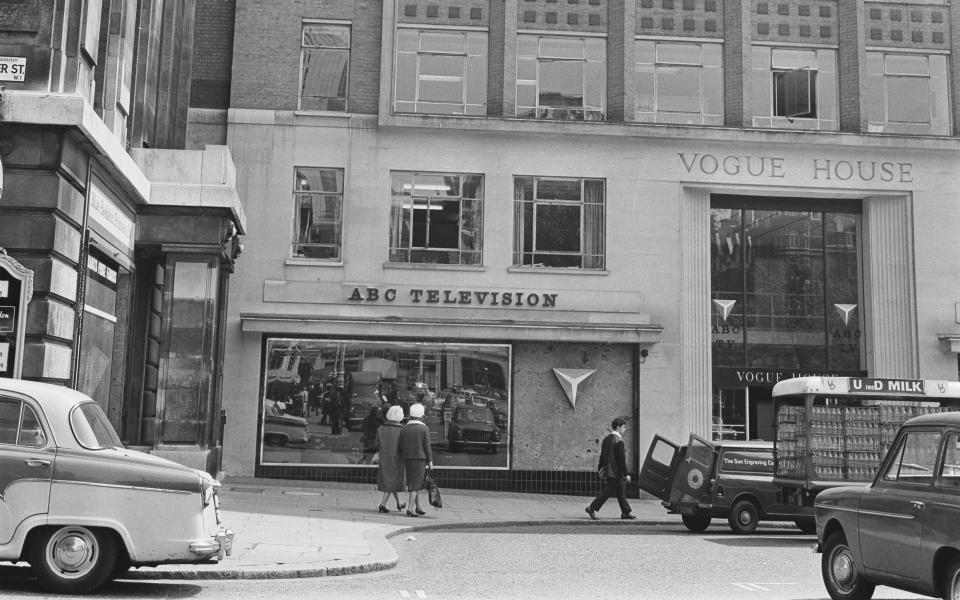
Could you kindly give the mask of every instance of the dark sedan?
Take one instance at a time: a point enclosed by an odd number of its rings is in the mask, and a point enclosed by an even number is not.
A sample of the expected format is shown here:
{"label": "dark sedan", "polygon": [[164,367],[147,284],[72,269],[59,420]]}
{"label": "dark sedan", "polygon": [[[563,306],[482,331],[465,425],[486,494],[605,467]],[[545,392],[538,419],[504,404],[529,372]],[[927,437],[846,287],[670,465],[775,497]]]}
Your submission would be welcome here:
{"label": "dark sedan", "polygon": [[500,430],[496,423],[496,418],[492,409],[485,406],[462,405],[456,408],[450,424],[448,442],[451,451],[472,448],[484,449],[491,453],[496,453],[501,442]]}
{"label": "dark sedan", "polygon": [[913,592],[956,600],[960,599],[960,413],[940,413],[913,418],[904,424],[895,438],[874,482],[869,487],[839,487],[823,491],[817,497],[815,511],[823,580],[833,600],[865,600],[871,598],[876,585],[884,585]]}

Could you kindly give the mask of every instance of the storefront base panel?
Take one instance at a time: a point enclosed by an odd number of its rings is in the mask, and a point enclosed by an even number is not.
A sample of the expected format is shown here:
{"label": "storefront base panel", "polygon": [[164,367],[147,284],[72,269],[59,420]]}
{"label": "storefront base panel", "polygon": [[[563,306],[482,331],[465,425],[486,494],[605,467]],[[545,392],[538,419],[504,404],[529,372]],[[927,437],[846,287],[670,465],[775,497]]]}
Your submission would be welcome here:
{"label": "storefront base panel", "polygon": [[[433,469],[433,475],[440,488],[522,493],[569,495],[590,497],[599,494],[602,486],[594,471],[483,471],[464,469]],[[342,468],[291,466],[258,466],[255,470],[255,477],[277,479],[354,483],[376,485],[377,468]],[[627,485],[627,496],[638,497],[638,489],[634,482]]]}

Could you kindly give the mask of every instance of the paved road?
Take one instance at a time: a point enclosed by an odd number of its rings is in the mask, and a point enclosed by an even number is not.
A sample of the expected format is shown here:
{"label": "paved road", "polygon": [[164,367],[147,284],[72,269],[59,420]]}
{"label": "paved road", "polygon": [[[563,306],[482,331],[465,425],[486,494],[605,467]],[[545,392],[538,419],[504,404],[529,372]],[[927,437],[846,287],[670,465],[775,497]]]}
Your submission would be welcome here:
{"label": "paved road", "polygon": [[[788,528],[766,527],[753,536],[735,536],[723,530],[692,535],[680,525],[643,525],[607,523],[591,527],[563,525],[528,527],[483,527],[454,531],[416,532],[391,538],[400,558],[395,569],[365,574],[309,579],[230,581],[117,581],[89,598],[196,598],[206,600],[236,600],[240,598],[307,598],[311,600],[431,598],[449,600],[557,599],[732,600],[823,600],[827,598],[819,573],[819,556],[809,550],[815,539]],[[41,598],[33,581],[16,577],[0,580],[0,596],[7,598]],[[881,586],[874,598],[903,600],[921,597]]]}

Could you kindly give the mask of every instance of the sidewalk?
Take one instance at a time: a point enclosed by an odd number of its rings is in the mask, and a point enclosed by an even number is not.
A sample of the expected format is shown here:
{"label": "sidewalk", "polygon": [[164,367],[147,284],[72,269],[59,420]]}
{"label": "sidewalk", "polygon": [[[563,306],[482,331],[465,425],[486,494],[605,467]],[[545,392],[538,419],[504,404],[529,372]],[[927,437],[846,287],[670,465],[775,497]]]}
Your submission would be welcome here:
{"label": "sidewalk", "polygon": [[223,483],[221,495],[224,522],[235,532],[233,554],[217,564],[197,565],[170,565],[132,570],[122,577],[130,579],[245,579],[313,577],[367,572],[392,568],[396,565],[397,555],[389,538],[418,530],[513,524],[573,524],[585,526],[634,526],[638,524],[679,524],[679,517],[669,514],[653,497],[629,498],[636,521],[620,521],[616,498],[609,500],[598,514],[600,521],[591,521],[583,509],[592,499],[585,497],[448,489],[441,489],[445,508],[435,509],[426,503],[426,492],[421,492],[421,503],[427,515],[414,519],[397,510],[391,498],[390,513],[379,513],[377,509],[381,495],[373,485],[228,477]]}

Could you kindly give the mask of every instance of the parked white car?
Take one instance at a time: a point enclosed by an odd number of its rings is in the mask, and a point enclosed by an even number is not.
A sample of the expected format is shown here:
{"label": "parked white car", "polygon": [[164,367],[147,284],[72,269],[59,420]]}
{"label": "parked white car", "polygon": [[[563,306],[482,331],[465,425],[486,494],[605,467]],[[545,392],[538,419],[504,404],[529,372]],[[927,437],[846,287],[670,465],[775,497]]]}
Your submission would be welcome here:
{"label": "parked white car", "polygon": [[87,593],[131,568],[169,563],[216,562],[231,553],[233,534],[221,522],[218,493],[219,483],[206,473],[152,455],[125,449],[99,405],[87,396],[70,389],[42,383],[0,378],[0,560],[29,562],[42,588],[57,593]]}

